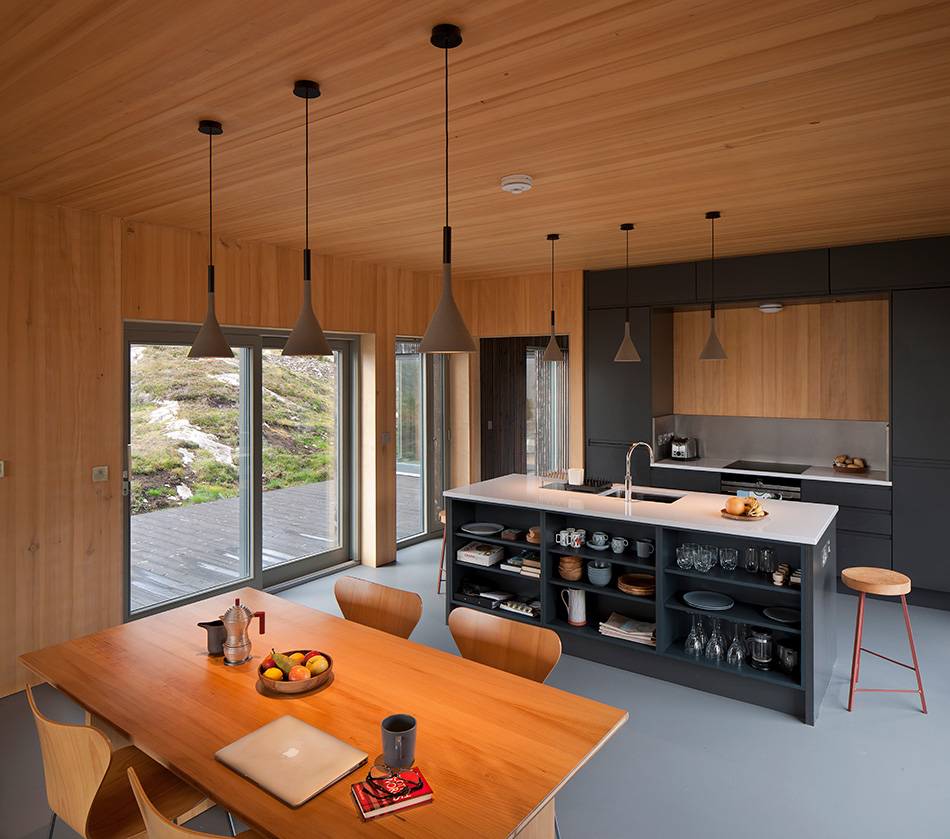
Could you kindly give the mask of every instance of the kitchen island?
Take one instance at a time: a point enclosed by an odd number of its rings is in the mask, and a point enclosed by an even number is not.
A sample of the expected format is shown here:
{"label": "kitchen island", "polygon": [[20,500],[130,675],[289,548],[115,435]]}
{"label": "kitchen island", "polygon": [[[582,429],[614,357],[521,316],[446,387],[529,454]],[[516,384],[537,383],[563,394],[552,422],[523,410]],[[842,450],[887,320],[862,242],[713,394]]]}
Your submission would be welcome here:
{"label": "kitchen island", "polygon": [[[729,520],[720,515],[728,495],[633,488],[633,495],[655,500],[634,500],[586,491],[571,491],[563,484],[532,476],[510,475],[446,491],[447,531],[447,613],[459,606],[489,609],[492,601],[483,594],[500,591],[534,607],[531,614],[494,607],[493,611],[510,619],[538,623],[558,631],[565,653],[795,715],[813,726],[836,659],[835,594],[835,505],[763,501],[768,517],[750,521]],[[737,666],[687,654],[684,644],[697,615],[708,634],[717,617],[729,642],[739,625],[770,631],[775,651],[780,643],[799,649],[799,664],[788,673],[779,667],[776,655],[771,669],[757,670],[747,663]],[[737,551],[739,567],[730,571],[717,566],[705,572],[677,565],[677,548],[688,543]],[[776,562],[801,571],[801,588],[774,584],[771,578],[743,570],[746,548],[771,550]],[[598,626],[612,615],[655,626],[655,647],[601,634]],[[521,558],[526,564],[521,572],[458,557],[458,551],[473,541],[502,549],[508,567]],[[607,585],[593,585],[585,574],[575,581],[561,576],[562,560],[577,567],[597,560],[611,563],[611,577]],[[631,594],[617,587],[623,574],[637,574],[655,578],[654,594]],[[595,530],[628,541],[620,553],[587,544]],[[565,599],[584,599],[587,620],[582,626],[569,623]],[[569,528],[583,528],[587,535],[580,548],[558,543],[558,533]],[[713,611],[689,605],[698,593],[711,593],[721,606],[730,599],[733,605]],[[539,527],[539,542],[526,540],[530,527]],[[521,533],[486,532],[501,527]]]}

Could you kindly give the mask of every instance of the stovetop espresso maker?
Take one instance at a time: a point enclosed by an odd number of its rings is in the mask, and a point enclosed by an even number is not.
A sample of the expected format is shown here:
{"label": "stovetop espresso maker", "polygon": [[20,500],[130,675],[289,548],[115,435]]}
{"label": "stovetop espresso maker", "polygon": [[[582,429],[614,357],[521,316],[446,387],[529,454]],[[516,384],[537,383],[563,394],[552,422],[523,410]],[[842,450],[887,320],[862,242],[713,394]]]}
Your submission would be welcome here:
{"label": "stovetop espresso maker", "polygon": [[249,629],[251,622],[255,617],[259,618],[259,630],[261,635],[265,633],[265,611],[252,612],[246,605],[241,604],[239,597],[232,606],[220,618],[223,623],[228,636],[223,644],[223,649],[225,664],[233,666],[245,663],[251,658],[251,644],[249,636]]}

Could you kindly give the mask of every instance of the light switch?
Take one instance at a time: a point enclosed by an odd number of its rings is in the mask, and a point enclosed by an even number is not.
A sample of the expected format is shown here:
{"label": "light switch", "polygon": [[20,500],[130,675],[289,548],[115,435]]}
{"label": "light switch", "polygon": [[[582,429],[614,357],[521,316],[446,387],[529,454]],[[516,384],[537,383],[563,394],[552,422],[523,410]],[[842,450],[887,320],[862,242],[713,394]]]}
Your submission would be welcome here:
{"label": "light switch", "polygon": [[108,481],[108,466],[99,466],[93,467],[92,474],[92,482],[103,482]]}

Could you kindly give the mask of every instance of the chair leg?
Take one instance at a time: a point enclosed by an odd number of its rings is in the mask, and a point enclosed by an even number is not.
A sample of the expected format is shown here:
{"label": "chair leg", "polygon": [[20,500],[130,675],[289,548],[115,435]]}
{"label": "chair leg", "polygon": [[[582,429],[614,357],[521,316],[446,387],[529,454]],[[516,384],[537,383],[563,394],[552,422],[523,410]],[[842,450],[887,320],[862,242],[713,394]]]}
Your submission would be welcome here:
{"label": "chair leg", "polygon": [[905,596],[901,594],[901,599],[907,632],[915,670],[922,707],[923,713],[927,713],[926,705],[915,646],[913,638]]}
{"label": "chair leg", "polygon": [[555,820],[554,824],[555,830],[555,839],[561,839],[560,834],[559,827],[556,814],[555,815]]}
{"label": "chair leg", "polygon": [[236,836],[236,831],[232,816],[230,812],[227,813],[228,820],[232,838]]}
{"label": "chair leg", "polygon": [[49,824],[48,836],[47,839],[52,839],[54,828],[56,821],[57,817],[55,812],[52,812]]}
{"label": "chair leg", "polygon": [[439,573],[437,588],[437,594],[441,594],[441,587],[445,579],[444,570],[444,566],[447,532],[447,528],[445,528],[443,532]]}
{"label": "chair leg", "polygon": [[865,592],[859,592],[854,645],[848,707],[849,712],[853,710],[855,687],[858,680],[863,629],[863,623],[865,600]]}

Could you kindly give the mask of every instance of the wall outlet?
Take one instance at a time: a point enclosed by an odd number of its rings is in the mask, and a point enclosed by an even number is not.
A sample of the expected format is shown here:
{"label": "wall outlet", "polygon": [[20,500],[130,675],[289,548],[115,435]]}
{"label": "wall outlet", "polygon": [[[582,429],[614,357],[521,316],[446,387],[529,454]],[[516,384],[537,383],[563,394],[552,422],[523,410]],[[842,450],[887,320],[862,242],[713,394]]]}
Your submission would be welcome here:
{"label": "wall outlet", "polygon": [[0,478],[4,477],[4,461],[0,460]]}
{"label": "wall outlet", "polygon": [[388,432],[383,432],[382,435],[382,444],[388,444],[390,441],[390,433]]}
{"label": "wall outlet", "polygon": [[92,468],[92,482],[103,482],[108,481],[108,466],[98,466]]}

